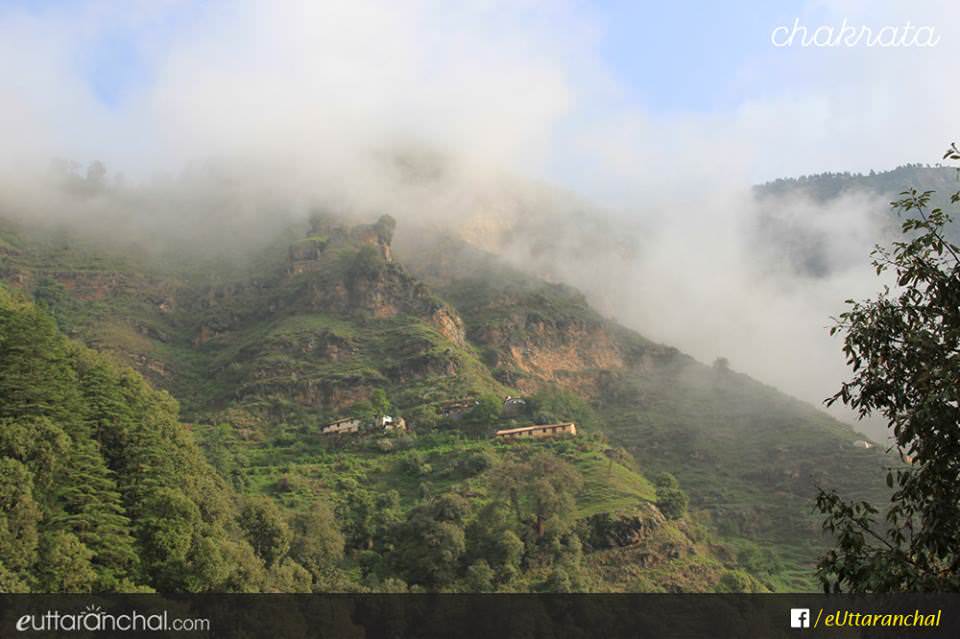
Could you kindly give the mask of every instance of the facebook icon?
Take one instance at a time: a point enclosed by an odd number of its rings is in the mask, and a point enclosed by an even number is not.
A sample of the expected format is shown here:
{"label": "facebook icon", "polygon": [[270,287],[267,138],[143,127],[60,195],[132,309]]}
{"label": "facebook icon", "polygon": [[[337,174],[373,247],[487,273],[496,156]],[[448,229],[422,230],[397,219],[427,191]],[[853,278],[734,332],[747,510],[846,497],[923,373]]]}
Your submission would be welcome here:
{"label": "facebook icon", "polygon": [[791,624],[791,628],[810,628],[810,609],[804,609],[796,608],[791,610],[790,614]]}

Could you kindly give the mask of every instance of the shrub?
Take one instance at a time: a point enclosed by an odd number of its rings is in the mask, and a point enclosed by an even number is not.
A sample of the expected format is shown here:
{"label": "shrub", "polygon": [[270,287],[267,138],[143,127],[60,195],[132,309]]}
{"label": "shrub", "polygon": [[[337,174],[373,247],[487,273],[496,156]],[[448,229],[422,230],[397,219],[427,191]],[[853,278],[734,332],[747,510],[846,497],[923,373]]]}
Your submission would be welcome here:
{"label": "shrub", "polygon": [[668,519],[678,519],[683,517],[686,513],[689,501],[687,494],[678,488],[658,488],[657,493],[657,506]]}
{"label": "shrub", "polygon": [[492,451],[484,450],[480,450],[471,453],[457,462],[457,470],[467,476],[474,476],[479,474],[495,465],[497,460],[495,455]]}

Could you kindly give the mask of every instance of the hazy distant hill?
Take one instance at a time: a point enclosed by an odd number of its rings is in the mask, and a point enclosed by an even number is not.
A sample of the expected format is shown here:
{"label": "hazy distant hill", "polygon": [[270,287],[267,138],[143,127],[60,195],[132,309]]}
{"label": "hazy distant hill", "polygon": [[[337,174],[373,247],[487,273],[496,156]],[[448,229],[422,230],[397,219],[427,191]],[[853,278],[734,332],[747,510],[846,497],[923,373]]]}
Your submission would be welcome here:
{"label": "hazy distant hill", "polygon": [[957,169],[953,168],[916,164],[907,164],[888,171],[871,171],[867,174],[857,173],[825,173],[802,176],[798,178],[781,178],[755,187],[756,194],[762,198],[787,196],[801,193],[819,202],[825,202],[854,191],[863,191],[876,194],[892,200],[901,192],[910,188],[915,188],[921,191],[930,190],[936,191],[940,196],[937,201],[947,201],[947,195],[959,189]]}
{"label": "hazy distant hill", "polygon": [[[761,248],[756,255],[771,265],[788,265],[794,273],[807,277],[822,278],[861,262],[874,243],[884,243],[899,234],[899,222],[889,203],[902,198],[899,193],[914,188],[920,191],[935,191],[929,206],[950,209],[949,196],[960,189],[957,169],[914,164],[882,172],[858,173],[827,173],[776,180],[753,188],[759,209],[753,230],[755,244]],[[960,241],[960,226],[952,224],[949,231],[954,241]]]}

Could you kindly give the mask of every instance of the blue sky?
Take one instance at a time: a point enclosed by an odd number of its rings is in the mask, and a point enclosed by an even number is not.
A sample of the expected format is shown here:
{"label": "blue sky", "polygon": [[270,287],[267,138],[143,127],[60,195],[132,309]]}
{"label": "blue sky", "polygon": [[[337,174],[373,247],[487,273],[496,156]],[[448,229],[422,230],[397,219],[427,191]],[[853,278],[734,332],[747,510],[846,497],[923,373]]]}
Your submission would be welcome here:
{"label": "blue sky", "polygon": [[[603,57],[629,88],[629,97],[656,110],[714,110],[732,107],[743,98],[742,91],[747,88],[737,77],[738,70],[750,60],[769,52],[769,34],[772,26],[790,22],[799,12],[803,3],[790,0],[771,2],[631,2],[627,0],[603,2],[599,12],[608,32],[600,46]],[[772,84],[779,82],[778,78],[771,77],[766,80]]]}
{"label": "blue sky", "polygon": [[[778,2],[749,1],[733,2],[640,2],[625,0],[608,0],[582,4],[588,14],[596,18],[602,32],[595,51],[623,84],[625,101],[638,102],[655,111],[713,110],[734,107],[748,87],[737,77],[737,70],[750,59],[768,52],[770,25],[785,24],[801,11],[803,3],[793,0]],[[107,106],[116,106],[132,93],[150,85],[155,71],[143,49],[146,38],[161,49],[188,27],[208,2],[179,2],[155,13],[148,22],[117,25],[100,32],[76,64],[97,97]],[[54,11],[91,5],[79,0],[1,0],[0,6],[19,9],[39,17]],[[774,85],[779,78],[769,78]]]}
{"label": "blue sky", "polygon": [[[421,135],[501,160],[540,154],[540,172],[587,189],[583,179],[596,172],[606,179],[632,164],[658,162],[668,173],[687,160],[685,145],[706,138],[729,158],[743,180],[824,170],[865,170],[936,157],[935,148],[950,138],[952,93],[941,79],[955,59],[956,39],[947,38],[937,51],[775,49],[770,43],[771,29],[800,17],[812,26],[835,23],[841,17],[873,25],[929,20],[945,31],[957,30],[960,18],[952,3],[935,1],[800,0],[720,2],[540,1],[455,3],[343,2],[148,0],[127,3],[71,0],[0,0],[0,38],[21,37],[17,44],[0,43],[0,55],[9,58],[0,83],[22,101],[12,109],[27,112],[48,135],[50,152],[61,139],[72,153],[142,157],[145,148],[180,145],[202,155],[236,152],[230,144],[251,131],[272,142],[287,134],[294,145],[303,141],[302,129],[340,117],[367,130],[390,126],[414,137]],[[602,156],[585,167],[584,146]],[[13,131],[35,147],[39,136]],[[176,158],[184,160],[190,153],[183,147]],[[113,134],[122,122],[128,134]],[[90,120],[78,126],[78,112]],[[138,147],[121,148],[133,139]]]}

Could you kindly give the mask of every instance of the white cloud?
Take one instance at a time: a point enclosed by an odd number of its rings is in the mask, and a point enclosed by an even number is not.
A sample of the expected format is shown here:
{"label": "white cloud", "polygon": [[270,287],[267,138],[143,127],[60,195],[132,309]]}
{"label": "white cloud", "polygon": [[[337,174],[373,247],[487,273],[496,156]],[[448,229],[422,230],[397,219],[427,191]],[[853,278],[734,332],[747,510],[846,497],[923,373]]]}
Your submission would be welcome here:
{"label": "white cloud", "polygon": [[[550,179],[605,206],[642,233],[643,259],[635,264],[605,256],[590,264],[557,265],[558,272],[595,291],[598,299],[626,322],[706,359],[724,354],[743,369],[815,401],[831,390],[843,372],[837,346],[822,330],[842,299],[874,287],[866,269],[852,268],[834,278],[813,282],[758,277],[751,267],[756,248],[744,243],[744,225],[753,211],[745,190],[756,180],[828,170],[863,170],[934,159],[956,131],[957,88],[952,76],[959,45],[960,9],[946,2],[811,1],[799,14],[808,23],[933,24],[942,38],[936,49],[774,49],[729,72],[744,96],[734,109],[712,112],[663,113],[622,101],[628,93],[594,46],[604,37],[596,10],[565,2],[348,2],[113,3],[67,4],[41,11],[0,10],[0,131],[7,169],[46,163],[52,156],[106,160],[110,166],[143,177],[217,159],[268,190],[302,201],[318,195],[353,207],[441,217],[488,214],[508,224],[535,203],[563,209],[555,196],[543,198],[503,174]],[[120,105],[102,105],[89,88],[84,52],[101,38],[116,32],[136,34],[149,75]],[[425,147],[439,150],[449,161],[442,181],[408,187],[382,174],[381,154],[388,149]],[[828,216],[808,216],[846,240],[830,249],[866,258],[860,224],[877,204],[850,200]],[[659,55],[669,66],[671,51],[638,51],[638,55]],[[729,34],[769,41],[769,32]],[[695,34],[677,34],[677,47]]]}

